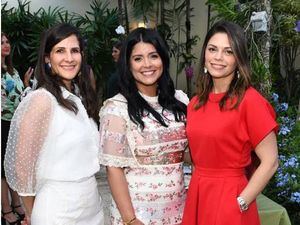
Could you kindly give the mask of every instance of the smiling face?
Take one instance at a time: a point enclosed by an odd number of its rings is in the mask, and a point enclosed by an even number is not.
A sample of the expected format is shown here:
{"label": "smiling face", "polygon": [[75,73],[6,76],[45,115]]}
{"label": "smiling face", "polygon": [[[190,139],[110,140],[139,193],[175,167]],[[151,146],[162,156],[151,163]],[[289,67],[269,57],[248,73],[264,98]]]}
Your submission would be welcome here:
{"label": "smiling face", "polygon": [[11,48],[10,43],[6,36],[4,35],[2,35],[1,40],[1,56],[5,58],[6,56],[10,55]]}
{"label": "smiling face", "polygon": [[49,57],[46,57],[46,63],[51,62],[51,68],[52,72],[60,77],[69,90],[71,89],[71,82],[76,76],[79,72],[81,66],[82,58],[79,42],[75,35],[71,35],[58,43],[54,45],[50,53]]}
{"label": "smiling face", "polygon": [[151,44],[142,42],[138,42],[133,48],[130,58],[130,69],[132,73],[136,83],[138,90],[144,94],[150,96],[157,96],[157,84],[158,80],[161,76],[163,71],[163,63],[161,58],[154,46]]}
{"label": "smiling face", "polygon": [[230,83],[234,76],[235,71],[237,66],[237,62],[233,53],[228,37],[227,33],[215,33],[210,39],[205,50],[205,66],[212,77],[214,81]]}

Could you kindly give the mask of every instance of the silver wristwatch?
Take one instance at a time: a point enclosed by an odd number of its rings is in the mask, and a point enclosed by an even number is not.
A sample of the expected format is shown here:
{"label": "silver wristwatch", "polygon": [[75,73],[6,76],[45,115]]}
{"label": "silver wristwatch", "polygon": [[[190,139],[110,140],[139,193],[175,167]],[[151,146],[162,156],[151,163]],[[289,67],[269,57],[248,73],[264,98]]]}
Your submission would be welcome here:
{"label": "silver wristwatch", "polygon": [[247,208],[249,207],[245,200],[241,197],[239,197],[241,196],[237,197],[237,201],[241,212],[243,212],[249,209]]}

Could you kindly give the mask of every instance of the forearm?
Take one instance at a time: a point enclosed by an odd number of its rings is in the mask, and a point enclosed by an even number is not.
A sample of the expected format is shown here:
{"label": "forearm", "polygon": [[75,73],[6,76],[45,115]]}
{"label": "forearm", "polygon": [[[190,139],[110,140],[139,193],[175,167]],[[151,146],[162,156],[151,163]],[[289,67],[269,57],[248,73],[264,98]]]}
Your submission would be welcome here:
{"label": "forearm", "polygon": [[128,188],[128,184],[122,168],[111,167],[107,167],[107,172],[108,180],[113,198],[116,203],[120,213],[123,221],[129,221],[136,216],[132,204]]}
{"label": "forearm", "polygon": [[278,161],[279,160],[275,159],[270,163],[271,162],[266,163],[262,162],[253,174],[249,182],[245,188],[240,194],[240,196],[244,198],[245,201],[249,204],[254,200],[255,200],[258,195],[264,188],[267,184],[276,171],[278,167]]}
{"label": "forearm", "polygon": [[187,151],[184,151],[184,162],[189,164],[192,165],[193,164],[192,161],[191,156],[189,150],[185,150]]}
{"label": "forearm", "polygon": [[27,215],[30,216],[31,216],[32,211],[34,203],[35,197],[33,196],[21,196],[23,204],[24,204],[25,210]]}

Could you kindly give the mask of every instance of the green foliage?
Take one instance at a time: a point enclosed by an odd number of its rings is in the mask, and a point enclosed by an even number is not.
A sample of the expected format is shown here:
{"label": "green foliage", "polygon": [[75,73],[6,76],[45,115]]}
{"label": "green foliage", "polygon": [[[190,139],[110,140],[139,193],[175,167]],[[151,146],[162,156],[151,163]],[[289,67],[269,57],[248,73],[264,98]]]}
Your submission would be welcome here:
{"label": "green foliage", "polygon": [[273,98],[273,104],[276,110],[277,116],[277,121],[280,126],[278,136],[279,156],[280,164],[276,174],[275,175],[268,184],[266,188],[264,189],[264,193],[269,196],[275,201],[283,205],[288,211],[291,220],[293,225],[299,225],[300,219],[299,211],[300,205],[300,172],[299,168],[300,162],[300,120],[297,121],[297,111],[296,107],[289,107],[287,103],[281,103],[277,100]]}
{"label": "green foliage", "polygon": [[103,88],[108,76],[109,76],[108,71],[111,71],[113,64],[111,56],[111,52],[113,41],[118,37],[115,30],[118,26],[118,13],[116,8],[111,10],[107,8],[109,3],[108,1],[103,2],[98,0],[93,0],[90,6],[91,10],[86,12],[85,16],[79,16],[79,23],[82,28],[82,32],[87,39],[87,61],[92,67],[97,78],[97,87]]}
{"label": "green foliage", "polygon": [[273,51],[277,54],[274,58],[274,62],[271,66],[271,70],[276,71],[278,63],[282,64],[281,71],[277,73],[275,78],[278,85],[277,92],[282,94],[285,100],[293,105],[298,104],[300,93],[300,70],[296,68],[296,59],[299,54],[300,38],[300,34],[295,31],[296,21],[300,20],[300,2],[296,0],[288,0],[283,2],[279,0],[272,1],[274,25],[273,28]]}
{"label": "green foliage", "polygon": [[21,74],[24,74],[28,67],[36,64],[41,35],[46,30],[56,24],[63,22],[69,23],[81,29],[83,35],[87,40],[87,49],[86,56],[88,62],[92,67],[96,76],[99,89],[103,88],[107,76],[107,72],[112,68],[113,64],[111,57],[112,40],[118,38],[115,30],[118,25],[118,18],[117,9],[108,10],[108,1],[104,2],[97,0],[93,0],[90,6],[92,9],[83,16],[69,12],[62,7],[50,7],[46,9],[41,7],[35,13],[30,12],[30,2],[26,1],[18,0],[18,7],[7,8],[7,3],[3,3],[1,11],[2,15],[2,30],[8,34],[11,42],[14,65]]}
{"label": "green foliage", "polygon": [[133,17],[137,19],[141,19],[145,22],[148,22],[150,18],[151,19],[155,18],[155,13],[158,9],[156,8],[159,2],[159,0],[146,0],[148,1],[142,0],[130,0],[133,10]]}
{"label": "green foliage", "polygon": [[2,19],[1,21],[2,31],[6,33],[9,37],[11,44],[11,53],[13,57],[14,64],[20,73],[21,76],[28,67],[24,68],[23,69],[24,65],[28,65],[28,56],[30,53],[30,45],[29,47],[31,27],[34,20],[34,16],[30,13],[29,8],[29,2],[27,0],[23,2],[20,0],[18,0],[18,8],[13,8],[7,9],[7,3],[2,4],[1,15]]}
{"label": "green foliage", "polygon": [[47,29],[58,23],[63,22],[73,23],[74,19],[74,15],[69,14],[68,12],[61,7],[57,7],[53,8],[49,7],[48,9],[41,8],[35,13],[30,12],[30,2],[26,0],[24,1],[18,0],[18,8],[13,8],[7,9],[7,3],[2,4],[2,25],[3,31],[7,33],[9,36],[12,48],[12,53],[14,61],[14,65],[20,73],[21,77],[23,75],[29,66],[33,66],[36,64],[38,51],[40,42],[41,34]]}

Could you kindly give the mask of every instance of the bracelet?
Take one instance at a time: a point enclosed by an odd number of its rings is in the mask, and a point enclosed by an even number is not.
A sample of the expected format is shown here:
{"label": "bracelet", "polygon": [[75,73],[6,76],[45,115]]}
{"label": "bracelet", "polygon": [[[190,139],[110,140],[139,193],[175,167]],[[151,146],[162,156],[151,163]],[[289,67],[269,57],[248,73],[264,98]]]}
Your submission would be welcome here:
{"label": "bracelet", "polygon": [[123,222],[123,225],[129,225],[133,224],[133,223],[136,219],[135,215],[132,219],[126,222]]}
{"label": "bracelet", "polygon": [[237,199],[238,204],[241,212],[243,212],[247,210],[248,210],[249,206],[244,199],[240,196],[238,196]]}

